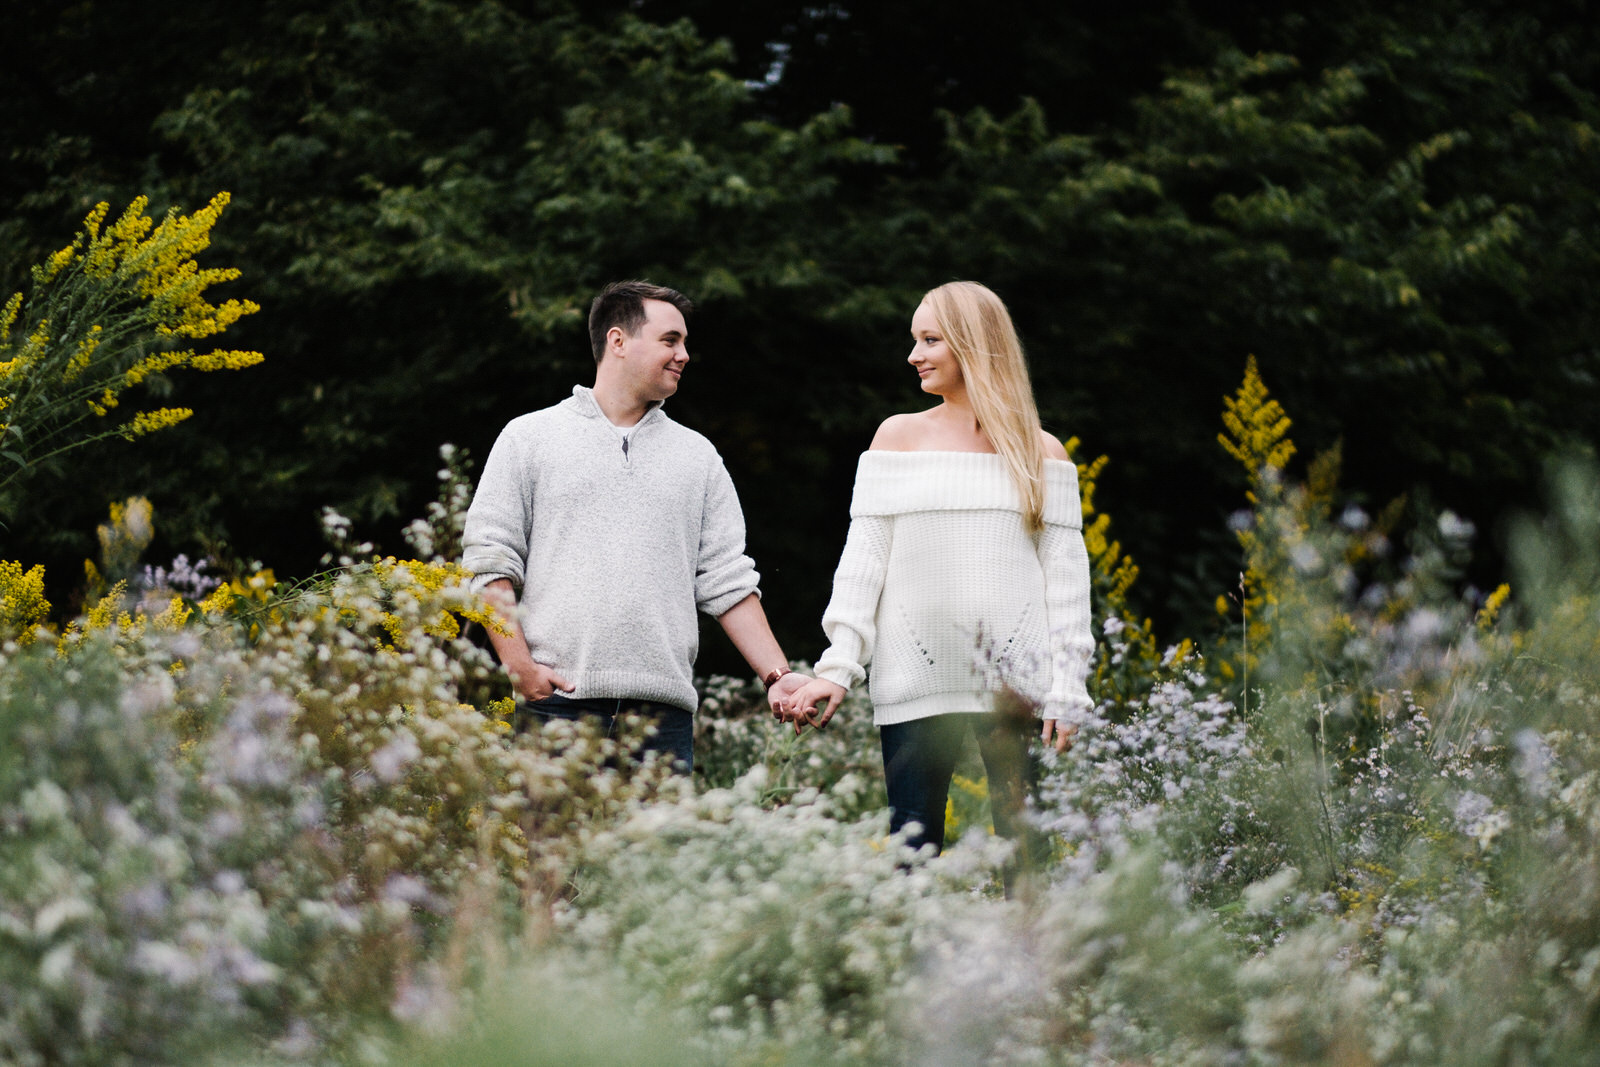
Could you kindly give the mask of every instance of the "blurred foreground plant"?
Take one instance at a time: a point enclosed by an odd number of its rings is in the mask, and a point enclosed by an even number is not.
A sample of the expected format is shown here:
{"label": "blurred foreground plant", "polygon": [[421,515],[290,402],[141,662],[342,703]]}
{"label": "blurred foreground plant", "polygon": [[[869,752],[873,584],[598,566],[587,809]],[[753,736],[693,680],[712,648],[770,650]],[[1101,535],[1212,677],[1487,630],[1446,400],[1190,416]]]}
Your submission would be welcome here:
{"label": "blurred foreground plant", "polygon": [[[200,604],[159,582],[137,590],[119,579],[50,645],[0,644],[0,1037],[6,1062],[166,1062],[229,1042],[299,1054],[342,1048],[389,1016],[410,1020],[415,998],[451,948],[462,900],[478,898],[498,929],[515,930],[522,909],[567,896],[585,841],[637,795],[660,789],[666,769],[621,758],[632,735],[609,740],[582,729],[515,737],[508,730],[509,701],[475,707],[463,696],[486,691],[491,661],[459,633],[462,618],[490,622],[455,563],[377,558],[346,562],[312,582],[282,587],[266,572],[222,586]],[[138,501],[116,509],[102,546],[106,559],[123,550],[128,516],[150,518]],[[6,569],[7,589],[27,589],[28,573]]]}

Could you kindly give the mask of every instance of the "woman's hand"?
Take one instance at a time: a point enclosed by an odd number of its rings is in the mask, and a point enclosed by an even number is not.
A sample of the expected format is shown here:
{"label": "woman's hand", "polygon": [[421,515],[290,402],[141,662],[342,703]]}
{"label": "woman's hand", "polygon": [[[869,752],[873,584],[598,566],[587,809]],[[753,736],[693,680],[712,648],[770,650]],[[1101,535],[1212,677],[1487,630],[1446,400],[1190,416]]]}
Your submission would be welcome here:
{"label": "woman's hand", "polygon": [[[819,678],[812,678],[789,696],[784,706],[784,719],[793,723],[798,736],[806,724],[820,730],[824,728],[833,716],[838,705],[848,691],[835,683]],[[819,711],[818,703],[826,705]]]}
{"label": "woman's hand", "polygon": [[790,671],[781,676],[768,690],[767,698],[775,719],[779,721],[787,721],[784,709],[791,695],[811,679],[807,675]]}
{"label": "woman's hand", "polygon": [[1063,753],[1071,748],[1075,740],[1078,730],[1077,724],[1070,724],[1047,718],[1043,720],[1041,739],[1048,746],[1053,746],[1058,753]]}

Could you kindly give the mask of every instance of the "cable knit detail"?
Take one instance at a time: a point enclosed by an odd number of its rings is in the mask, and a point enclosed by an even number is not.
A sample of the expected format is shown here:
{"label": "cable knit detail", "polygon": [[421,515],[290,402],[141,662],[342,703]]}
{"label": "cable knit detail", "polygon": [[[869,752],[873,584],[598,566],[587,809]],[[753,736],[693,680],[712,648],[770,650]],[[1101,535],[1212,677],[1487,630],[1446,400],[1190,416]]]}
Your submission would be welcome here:
{"label": "cable knit detail", "polygon": [[1064,461],[1046,460],[1045,528],[1035,536],[1025,532],[1017,493],[1002,459],[994,454],[872,451],[861,456],[851,508],[851,525],[822,624],[831,644],[817,663],[817,674],[847,688],[860,684],[870,663],[870,688],[876,724],[886,725],[936,714],[991,711],[995,691],[1008,686],[1039,706],[1044,717],[1076,721],[1091,707],[1084,683],[1093,646],[1090,631],[1089,572],[1074,465]]}

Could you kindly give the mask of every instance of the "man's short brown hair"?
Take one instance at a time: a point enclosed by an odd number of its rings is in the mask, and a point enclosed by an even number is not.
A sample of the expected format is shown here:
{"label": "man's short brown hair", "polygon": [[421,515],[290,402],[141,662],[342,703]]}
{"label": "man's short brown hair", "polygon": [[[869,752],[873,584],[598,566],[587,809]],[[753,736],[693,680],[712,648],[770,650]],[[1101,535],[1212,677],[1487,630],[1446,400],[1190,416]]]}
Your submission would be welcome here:
{"label": "man's short brown hair", "polygon": [[588,322],[590,339],[595,360],[597,364],[603,359],[607,334],[612,327],[619,327],[630,337],[635,336],[647,319],[643,304],[647,300],[657,300],[669,303],[678,308],[686,320],[694,308],[692,302],[678,291],[641,280],[628,280],[609,284],[595,298],[591,305]]}

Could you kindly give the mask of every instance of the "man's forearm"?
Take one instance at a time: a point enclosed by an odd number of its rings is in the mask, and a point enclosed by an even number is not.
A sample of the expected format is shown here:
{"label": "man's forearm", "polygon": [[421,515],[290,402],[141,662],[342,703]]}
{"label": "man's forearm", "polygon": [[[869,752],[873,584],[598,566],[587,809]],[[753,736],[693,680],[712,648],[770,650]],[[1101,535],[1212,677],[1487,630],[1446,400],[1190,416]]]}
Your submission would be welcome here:
{"label": "man's forearm", "polygon": [[718,618],[719,623],[757,676],[764,677],[777,668],[787,668],[788,661],[772,632],[758,595],[752,593]]}
{"label": "man's forearm", "polygon": [[484,599],[495,611],[507,632],[503,633],[489,629],[489,639],[504,669],[513,676],[531,677],[534,664],[516,609],[516,593],[509,579],[500,578],[490,583],[484,590]]}

